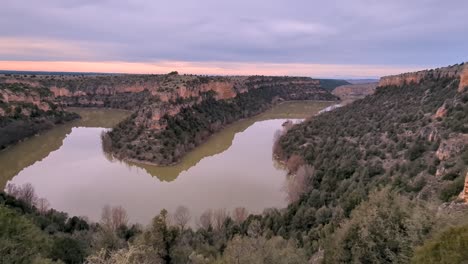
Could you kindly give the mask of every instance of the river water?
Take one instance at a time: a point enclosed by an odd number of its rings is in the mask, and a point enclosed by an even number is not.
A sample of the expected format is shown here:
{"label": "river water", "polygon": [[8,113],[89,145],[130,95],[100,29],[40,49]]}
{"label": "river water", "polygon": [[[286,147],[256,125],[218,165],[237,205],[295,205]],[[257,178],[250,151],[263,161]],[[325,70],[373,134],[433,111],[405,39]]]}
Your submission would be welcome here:
{"label": "river water", "polygon": [[100,134],[110,128],[130,114],[126,111],[103,109],[70,109],[81,114],[82,119],[55,128],[0,152],[0,187],[4,188],[8,182],[17,185],[28,183],[33,185],[38,196],[47,199],[53,208],[66,212],[70,215],[85,216],[91,220],[99,221],[104,205],[123,206],[127,211],[131,222],[146,224],[164,208],[173,213],[178,206],[185,206],[190,210],[194,224],[204,210],[224,208],[229,211],[237,207],[245,207],[249,212],[260,213],[265,209],[273,207],[280,208],[287,206],[286,195],[283,189],[286,179],[285,172],[272,158],[272,149],[274,134],[286,120],[299,121],[332,104],[325,102],[288,102],[279,105],[264,113],[255,117],[237,122],[228,126],[193,151],[187,154],[180,164],[168,167],[157,167],[148,165],[124,162],[114,159],[102,150]]}

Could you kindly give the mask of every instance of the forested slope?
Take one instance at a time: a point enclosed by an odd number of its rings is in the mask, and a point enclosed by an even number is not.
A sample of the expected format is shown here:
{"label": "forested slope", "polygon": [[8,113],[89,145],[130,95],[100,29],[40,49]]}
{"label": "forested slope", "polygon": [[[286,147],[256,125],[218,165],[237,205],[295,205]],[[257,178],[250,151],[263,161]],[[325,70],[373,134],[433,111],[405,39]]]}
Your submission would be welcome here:
{"label": "forested slope", "polygon": [[[422,201],[437,204],[455,200],[463,189],[468,162],[468,95],[459,75],[446,74],[443,69],[419,74],[420,79],[393,85],[385,85],[377,88],[375,94],[341,108],[315,117],[291,128],[279,139],[275,148],[275,155],[285,162],[292,174],[291,181],[302,188],[292,188],[298,201],[291,204],[285,214],[274,218],[273,222],[281,221],[281,225],[269,227],[274,231],[308,241],[319,241],[325,232],[335,233],[335,242],[325,252],[326,260],[331,263],[352,261],[375,263],[408,261],[413,246],[420,242],[422,234],[416,240],[411,234],[422,233],[424,220],[415,220],[410,211]],[[420,229],[409,231],[406,226],[403,230],[392,229],[399,221],[406,222],[416,221],[411,226],[421,224]],[[369,231],[367,238],[355,232],[359,229]],[[363,248],[372,245],[382,248],[368,251]],[[320,243],[309,245],[312,251],[318,250]],[[368,228],[389,220],[373,231]],[[383,187],[385,195],[372,193]],[[378,237],[379,232],[393,234],[385,237]],[[390,221],[394,214],[401,215]],[[335,229],[341,221],[341,229]],[[351,218],[344,222],[340,219]]]}

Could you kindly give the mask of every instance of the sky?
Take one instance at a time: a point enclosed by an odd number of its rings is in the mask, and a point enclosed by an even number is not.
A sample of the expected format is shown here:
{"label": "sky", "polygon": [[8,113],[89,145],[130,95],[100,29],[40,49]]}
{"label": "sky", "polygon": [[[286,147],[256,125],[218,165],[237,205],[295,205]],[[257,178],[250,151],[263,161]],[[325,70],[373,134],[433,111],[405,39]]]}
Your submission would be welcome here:
{"label": "sky", "polygon": [[93,72],[166,73],[177,69],[180,73],[245,75],[254,74],[277,75],[293,75],[336,78],[367,78],[437,67],[463,62],[468,59],[468,0],[441,1],[437,0],[330,0],[325,1],[301,0],[223,0],[174,0],[168,1],[150,0],[2,0],[0,11],[0,70],[78,71]]}

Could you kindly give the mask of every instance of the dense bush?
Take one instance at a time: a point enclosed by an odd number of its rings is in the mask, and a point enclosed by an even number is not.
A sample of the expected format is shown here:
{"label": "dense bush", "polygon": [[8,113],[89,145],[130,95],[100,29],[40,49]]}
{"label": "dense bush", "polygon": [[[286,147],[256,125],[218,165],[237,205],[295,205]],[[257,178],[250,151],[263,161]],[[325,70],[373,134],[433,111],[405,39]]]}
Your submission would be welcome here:
{"label": "dense bush", "polygon": [[449,228],[440,234],[424,243],[425,244],[416,250],[411,262],[415,264],[441,264],[464,263],[468,258],[468,225],[464,225],[462,226]]}

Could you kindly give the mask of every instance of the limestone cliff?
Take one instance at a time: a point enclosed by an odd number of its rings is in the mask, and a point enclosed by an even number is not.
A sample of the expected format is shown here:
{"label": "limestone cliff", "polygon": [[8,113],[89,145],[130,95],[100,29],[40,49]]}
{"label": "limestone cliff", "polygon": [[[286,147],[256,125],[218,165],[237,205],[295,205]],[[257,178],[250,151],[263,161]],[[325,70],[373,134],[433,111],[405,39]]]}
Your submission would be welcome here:
{"label": "limestone cliff", "polygon": [[[41,95],[39,91],[35,89],[24,89],[20,90],[16,89],[12,89],[13,85],[9,87],[5,87],[0,90],[0,100],[2,100],[4,104],[8,105],[8,108],[2,109],[4,114],[7,112],[13,112],[15,109],[15,105],[23,103],[35,105],[37,107],[41,110],[46,111],[50,110],[53,98],[52,96],[43,94]],[[2,115],[0,112],[0,116]]]}
{"label": "limestone cliff", "polygon": [[333,95],[340,97],[341,100],[356,99],[362,98],[366,96],[374,93],[377,86],[376,82],[372,83],[364,83],[356,84],[344,85],[336,87],[332,92]]}
{"label": "limestone cliff", "polygon": [[468,63],[459,64],[440,68],[409,73],[405,73],[397,75],[387,76],[381,78],[378,85],[379,87],[393,85],[400,86],[404,84],[415,83],[420,83],[424,79],[428,77],[441,78],[441,77],[458,78],[460,79],[460,83],[458,89],[459,92],[463,91],[468,85]]}
{"label": "limestone cliff", "polygon": [[53,93],[47,88],[29,83],[10,82],[0,83],[0,149],[4,148],[9,145],[51,127],[55,124],[60,123],[74,119],[78,117],[76,114],[64,112],[54,101]]}

